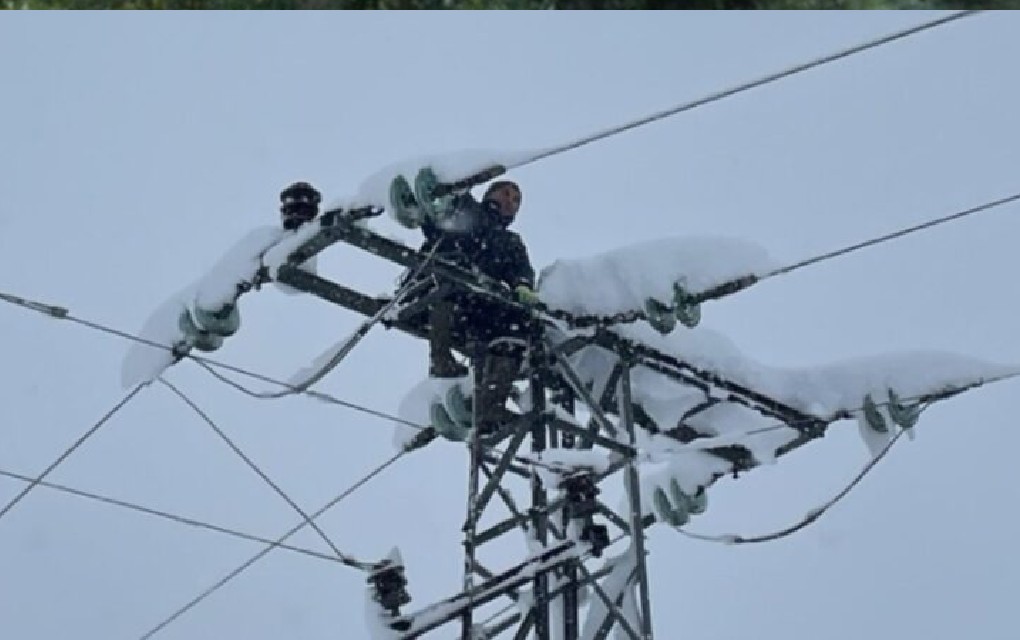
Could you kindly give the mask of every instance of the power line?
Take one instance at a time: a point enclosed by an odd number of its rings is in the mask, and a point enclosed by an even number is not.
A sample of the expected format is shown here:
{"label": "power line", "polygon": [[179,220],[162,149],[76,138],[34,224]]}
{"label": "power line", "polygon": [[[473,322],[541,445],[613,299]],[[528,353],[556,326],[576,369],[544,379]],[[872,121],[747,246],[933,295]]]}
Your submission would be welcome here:
{"label": "power line", "polygon": [[[0,292],[0,300],[45,314],[55,318],[65,319],[95,330],[152,347],[174,352],[174,348],[103,324],[74,316],[67,308],[40,302]],[[194,361],[216,378],[247,396],[259,399],[267,399],[271,396],[249,389],[213,369],[217,367],[268,383],[291,389],[296,388],[289,383],[278,380],[269,376],[240,367],[189,353],[185,357]],[[335,404],[417,430],[426,435],[434,433],[434,428],[395,416],[391,414],[338,398],[328,393],[307,389],[299,393],[331,404]],[[516,460],[524,464],[540,466],[555,471],[555,468],[542,462],[516,456]],[[486,450],[498,454],[502,453],[499,449],[486,445]],[[427,443],[431,439],[423,438],[423,442]]]}
{"label": "power line", "polygon": [[858,250],[879,244],[926,229],[960,219],[994,208],[1020,200],[1020,192],[1015,194],[991,201],[909,227],[839,249],[815,256],[787,266],[774,270],[758,278],[758,281],[781,275],[824,261],[842,256]]}
{"label": "power line", "polygon": [[[155,348],[175,353],[174,346],[164,344],[97,322],[75,316],[67,308],[24,298],[8,293],[0,292],[0,300],[18,306],[38,312],[53,318],[67,320],[94,330]],[[426,427],[380,411],[338,398],[323,392],[308,390],[303,394],[334,404],[397,423],[422,429]],[[185,357],[207,367],[213,366],[271,384],[293,389],[293,385],[257,372],[202,356],[188,353]],[[213,372],[219,379],[243,391],[242,387],[217,373]],[[245,393],[259,397],[255,392],[245,391]]]}
{"label": "power line", "polygon": [[70,446],[55,459],[44,471],[35,478],[0,510],[0,519],[10,512],[12,508],[26,496],[46,477],[92,436],[114,415],[144,388],[147,384],[139,384],[134,388]]}
{"label": "power line", "polygon": [[0,469],[0,476],[35,484],[41,487],[149,515],[186,525],[232,536],[244,540],[277,546],[283,549],[299,553],[323,560],[339,563],[339,559],[331,555],[312,550],[277,542],[251,534],[161,510],[63,485]]}
{"label": "power line", "polygon": [[158,380],[170,389],[198,415],[227,445],[239,458],[302,517],[305,521],[327,544],[344,565],[365,570],[371,567],[370,563],[363,562],[341,551],[321,528],[309,518],[305,511],[227,436],[225,432],[189,397],[178,388],[161,376]]}
{"label": "power line", "polygon": [[779,80],[913,35],[980,13],[979,9],[954,13],[818,58],[709,95],[702,98],[675,106],[625,124],[600,131],[580,139],[547,149],[519,161],[507,165],[506,169],[518,168],[541,160],[672,116]]}
{"label": "power line", "polygon": [[[152,637],[202,601],[253,565],[286,540],[306,526],[307,522],[301,522],[281,536],[272,544],[263,549],[198,595],[140,637],[140,640],[146,640]],[[367,474],[338,496],[310,515],[310,520],[314,520],[353,493],[404,455],[407,451],[401,451],[390,458]]]}

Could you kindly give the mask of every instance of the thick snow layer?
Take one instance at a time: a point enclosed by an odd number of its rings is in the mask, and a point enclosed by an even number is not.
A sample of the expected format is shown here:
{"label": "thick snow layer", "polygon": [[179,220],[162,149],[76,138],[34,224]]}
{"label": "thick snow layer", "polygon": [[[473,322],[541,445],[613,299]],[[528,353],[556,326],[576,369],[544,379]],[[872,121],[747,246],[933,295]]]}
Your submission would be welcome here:
{"label": "thick snow layer", "polygon": [[195,303],[205,309],[217,309],[236,299],[238,283],[251,281],[260,267],[260,261],[263,254],[289,234],[280,227],[263,226],[253,230],[226,252],[223,256],[196,284]]}
{"label": "thick snow layer", "polygon": [[681,281],[688,292],[699,292],[749,274],[760,275],[778,267],[764,249],[752,243],[734,239],[707,237],[703,238],[665,238],[636,244],[591,257],[557,261],[542,270],[539,280],[539,294],[542,300],[553,307],[575,313],[609,314],[642,308],[647,297],[667,303],[672,300],[674,282]]}
{"label": "thick snow layer", "polygon": [[[199,279],[168,299],[153,312],[143,325],[139,336],[147,340],[170,347],[180,342],[184,337],[177,325],[181,312],[197,304],[207,309],[215,309],[236,298],[238,283],[252,280],[259,267],[259,257],[283,237],[287,232],[278,227],[265,226],[252,230],[225,253],[220,260]],[[169,350],[132,342],[122,363],[121,380],[125,387],[150,382],[160,375],[173,361]]]}
{"label": "thick snow layer", "polygon": [[382,608],[374,598],[374,588],[370,585],[366,588],[365,595],[365,617],[369,640],[397,640],[402,634],[390,628],[387,624],[393,619],[389,612]]}
{"label": "thick snow layer", "polygon": [[[828,365],[799,368],[781,368],[764,365],[742,355],[728,339],[706,328],[679,329],[664,337],[643,323],[616,326],[618,334],[680,359],[689,364],[765,394],[793,407],[826,419],[836,413],[860,409],[865,395],[871,394],[877,401],[886,398],[889,388],[894,389],[904,400],[935,392],[972,386],[990,378],[1015,371],[1016,367],[990,363],[966,356],[934,351],[901,353],[859,358]],[[581,371],[586,380],[596,380],[608,376],[606,365],[612,366],[612,359],[575,356],[576,363],[595,367]],[[653,382],[660,375],[646,372],[650,379],[643,382],[635,380],[635,396],[661,394],[663,381]],[[682,395],[677,401],[686,406],[692,402],[692,398]]]}
{"label": "thick snow layer", "polygon": [[[286,285],[276,282],[276,275],[280,266],[286,263],[288,258],[291,253],[317,234],[322,229],[320,219],[306,224],[293,231],[285,232],[273,246],[269,247],[261,258],[261,264],[267,268],[276,288],[281,291],[288,294],[303,293]],[[302,263],[299,268],[313,274],[317,273],[317,255]]]}
{"label": "thick snow layer", "polygon": [[558,487],[563,478],[578,470],[587,470],[597,473],[604,473],[610,466],[612,461],[610,456],[606,451],[598,449],[581,450],[553,448],[537,453],[522,453],[520,457],[537,463],[535,470],[545,486],[551,488]]}

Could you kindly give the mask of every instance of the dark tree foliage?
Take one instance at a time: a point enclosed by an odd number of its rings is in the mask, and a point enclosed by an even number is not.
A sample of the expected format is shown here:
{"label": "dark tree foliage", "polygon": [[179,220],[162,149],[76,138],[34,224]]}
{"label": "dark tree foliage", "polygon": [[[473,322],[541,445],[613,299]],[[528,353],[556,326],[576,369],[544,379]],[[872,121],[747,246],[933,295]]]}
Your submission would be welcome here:
{"label": "dark tree foliage", "polygon": [[672,0],[0,0],[0,6],[9,9],[25,8],[34,9],[264,9],[286,10],[295,9],[339,9],[362,10],[389,9],[655,9],[937,9],[1020,9],[1020,0]]}

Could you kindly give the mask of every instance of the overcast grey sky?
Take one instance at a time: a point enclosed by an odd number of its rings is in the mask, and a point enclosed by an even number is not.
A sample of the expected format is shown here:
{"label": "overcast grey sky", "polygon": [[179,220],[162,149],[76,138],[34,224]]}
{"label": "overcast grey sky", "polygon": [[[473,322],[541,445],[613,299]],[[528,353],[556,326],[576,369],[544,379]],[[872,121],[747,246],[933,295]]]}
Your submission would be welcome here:
{"label": "overcast grey sky", "polygon": [[[380,166],[409,156],[475,147],[510,148],[551,145],[924,20],[930,13],[397,14],[255,13],[6,13],[0,21],[0,290],[63,304],[78,315],[134,331],[157,304],[197,276],[250,227],[276,221],[276,193],[291,180],[307,178],[332,198],[349,193]],[[1019,16],[999,13],[978,16],[513,172],[526,193],[518,225],[537,265],[665,235],[729,235],[759,242],[783,263],[1017,191]],[[845,501],[808,530],[774,544],[741,549],[706,545],[657,527],[650,537],[654,617],[659,638],[759,639],[1013,638],[1020,581],[1015,453],[1020,441],[1011,413],[1016,384],[1005,382],[944,403],[924,414],[917,442],[903,444]],[[1020,362],[1013,283],[1020,211],[1014,206],[811,268],[706,307],[703,321],[769,365],[807,366],[894,350],[942,349],[1004,362]],[[257,550],[257,546],[39,489],[0,522],[0,638],[135,638]],[[293,526],[296,517],[188,409],[161,387],[138,397],[52,476],[53,480],[272,537]],[[36,474],[122,396],[118,372],[125,342],[3,305],[0,371],[0,469]],[[389,424],[298,397],[270,403],[243,398],[190,365],[171,374],[301,505],[316,508],[392,453]],[[466,466],[462,448],[439,444],[406,459],[321,520],[341,548],[372,559],[401,546],[416,608],[458,590]],[[362,574],[278,550],[160,634],[162,638],[362,638]],[[788,460],[713,488],[710,509],[691,529],[756,534],[791,522],[839,489],[867,459],[854,425],[847,423]],[[244,299],[242,330],[216,356],[282,378],[352,329],[361,319],[318,301],[269,291]],[[386,412],[425,374],[424,345],[378,330],[320,388]],[[338,246],[320,260],[320,272],[376,292],[388,290],[397,269]],[[21,483],[0,478],[0,504],[20,490]]]}

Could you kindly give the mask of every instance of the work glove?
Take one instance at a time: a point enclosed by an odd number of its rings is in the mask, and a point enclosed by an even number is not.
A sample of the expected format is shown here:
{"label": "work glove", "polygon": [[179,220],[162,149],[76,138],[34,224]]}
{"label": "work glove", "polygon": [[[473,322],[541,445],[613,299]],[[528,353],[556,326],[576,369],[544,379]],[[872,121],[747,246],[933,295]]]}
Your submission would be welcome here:
{"label": "work glove", "polygon": [[537,293],[527,285],[521,284],[516,287],[514,291],[517,301],[527,306],[535,306],[539,304],[540,300]]}

